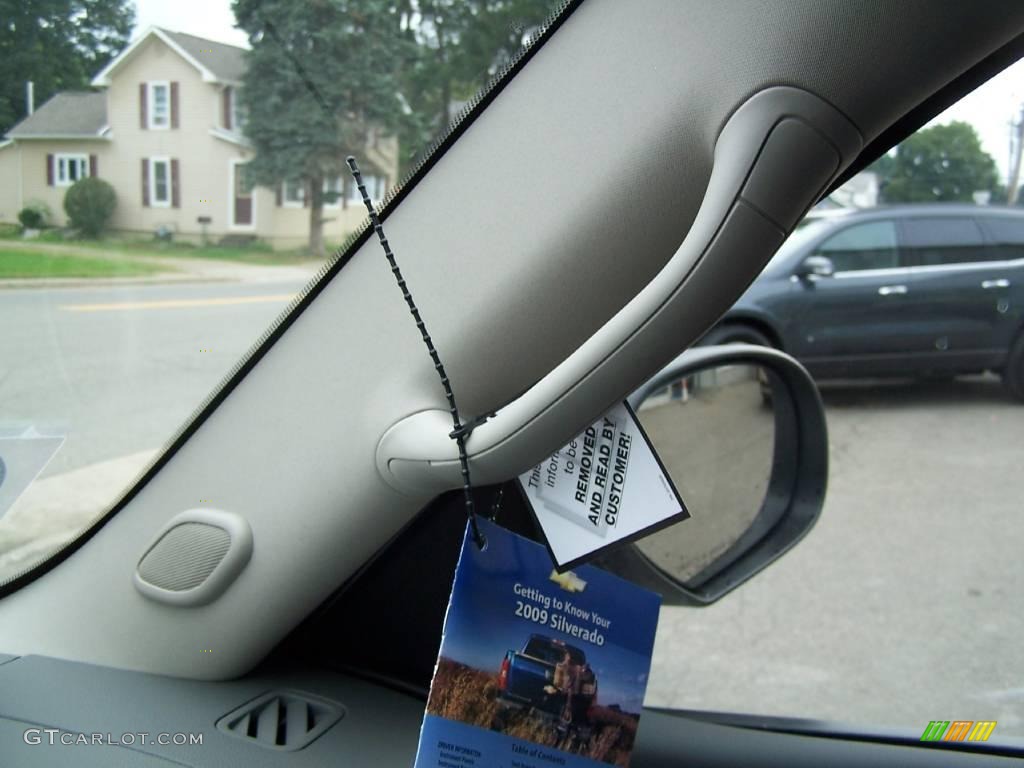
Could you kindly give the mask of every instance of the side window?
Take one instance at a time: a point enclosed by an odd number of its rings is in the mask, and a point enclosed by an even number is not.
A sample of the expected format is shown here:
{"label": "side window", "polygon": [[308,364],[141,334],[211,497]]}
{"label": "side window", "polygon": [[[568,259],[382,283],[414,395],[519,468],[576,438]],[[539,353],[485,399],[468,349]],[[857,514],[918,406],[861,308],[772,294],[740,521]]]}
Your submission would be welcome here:
{"label": "side window", "polygon": [[149,82],[149,90],[150,110],[148,128],[153,129],[169,128],[170,124],[170,107],[169,84],[165,82]]}
{"label": "side window", "polygon": [[344,179],[341,175],[325,178],[323,182],[323,193],[324,197],[323,206],[326,208],[336,209],[341,207],[344,188]]}
{"label": "side window", "polygon": [[283,207],[289,207],[296,208],[303,207],[305,202],[305,187],[303,182],[296,180],[286,180],[282,185],[282,193]]}
{"label": "side window", "polygon": [[994,245],[990,248],[993,252],[992,258],[996,260],[1014,260],[1024,258],[1024,218],[1008,217],[994,217],[981,220]]}
{"label": "side window", "polygon": [[171,203],[169,160],[164,158],[150,158],[150,181],[151,185],[150,194],[151,205],[155,207],[169,207]]}
{"label": "side window", "polygon": [[56,169],[56,186],[69,186],[88,175],[89,159],[87,155],[69,154],[56,154],[54,158]]}
{"label": "side window", "polygon": [[980,228],[972,218],[964,217],[907,218],[903,223],[905,257],[909,266],[932,266],[981,262],[998,258],[994,249],[986,247]]}
{"label": "side window", "polygon": [[832,260],[836,272],[858,271],[863,270],[894,268],[899,266],[899,262],[895,224],[891,221],[875,221],[852,225],[825,241],[816,249],[816,255],[825,256]]}

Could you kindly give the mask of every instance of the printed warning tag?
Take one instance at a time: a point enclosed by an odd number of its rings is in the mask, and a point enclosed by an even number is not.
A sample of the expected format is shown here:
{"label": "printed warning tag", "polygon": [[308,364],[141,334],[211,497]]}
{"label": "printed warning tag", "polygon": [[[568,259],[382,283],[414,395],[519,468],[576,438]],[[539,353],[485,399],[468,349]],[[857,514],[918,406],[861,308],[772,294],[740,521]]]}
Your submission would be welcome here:
{"label": "printed warning tag", "polygon": [[639,538],[663,527],[690,518],[689,513],[629,406],[622,402],[534,469],[520,476],[520,484],[545,537],[552,556],[560,570],[579,564],[611,546]]}
{"label": "printed warning tag", "polygon": [[608,765],[628,766],[640,721],[661,597],[589,565],[565,574],[556,572],[544,547],[481,519],[478,524],[488,543],[481,552],[467,527],[446,616],[442,640],[420,736],[415,768],[540,768]]}

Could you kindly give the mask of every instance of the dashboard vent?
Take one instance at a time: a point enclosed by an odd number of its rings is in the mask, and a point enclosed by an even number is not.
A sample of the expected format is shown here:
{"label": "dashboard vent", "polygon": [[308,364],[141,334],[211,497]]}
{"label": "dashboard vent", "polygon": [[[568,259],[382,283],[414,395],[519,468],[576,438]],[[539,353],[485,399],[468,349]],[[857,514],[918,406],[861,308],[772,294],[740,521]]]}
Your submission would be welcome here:
{"label": "dashboard vent", "polygon": [[222,717],[216,723],[217,728],[229,734],[274,750],[295,751],[304,748],[340,720],[344,714],[344,709],[340,704],[302,692],[292,691],[266,693]]}

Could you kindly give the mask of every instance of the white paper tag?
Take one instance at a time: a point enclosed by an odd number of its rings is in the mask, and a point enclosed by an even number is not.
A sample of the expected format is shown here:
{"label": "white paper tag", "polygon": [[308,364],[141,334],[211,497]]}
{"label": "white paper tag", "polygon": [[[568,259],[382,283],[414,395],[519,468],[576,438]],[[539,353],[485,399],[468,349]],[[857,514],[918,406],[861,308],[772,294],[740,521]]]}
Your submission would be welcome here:
{"label": "white paper tag", "polygon": [[621,403],[537,467],[519,477],[520,483],[545,538],[552,557],[560,571],[573,567],[609,547],[639,538],[663,527],[687,519],[690,515],[629,406]]}

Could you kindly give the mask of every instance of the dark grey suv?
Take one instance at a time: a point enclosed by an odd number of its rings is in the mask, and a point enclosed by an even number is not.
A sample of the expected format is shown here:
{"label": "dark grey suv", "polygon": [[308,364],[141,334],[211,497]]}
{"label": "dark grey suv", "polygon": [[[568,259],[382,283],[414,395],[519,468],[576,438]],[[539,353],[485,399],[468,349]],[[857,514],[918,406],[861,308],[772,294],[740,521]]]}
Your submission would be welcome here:
{"label": "dark grey suv", "polygon": [[701,342],[706,344],[740,341],[772,345],[794,355],[817,377],[913,375],[942,376],[987,370],[999,372],[1014,395],[1024,399],[1024,212],[1006,208],[945,204],[921,204],[870,209],[807,223],[786,241],[758,279]]}

